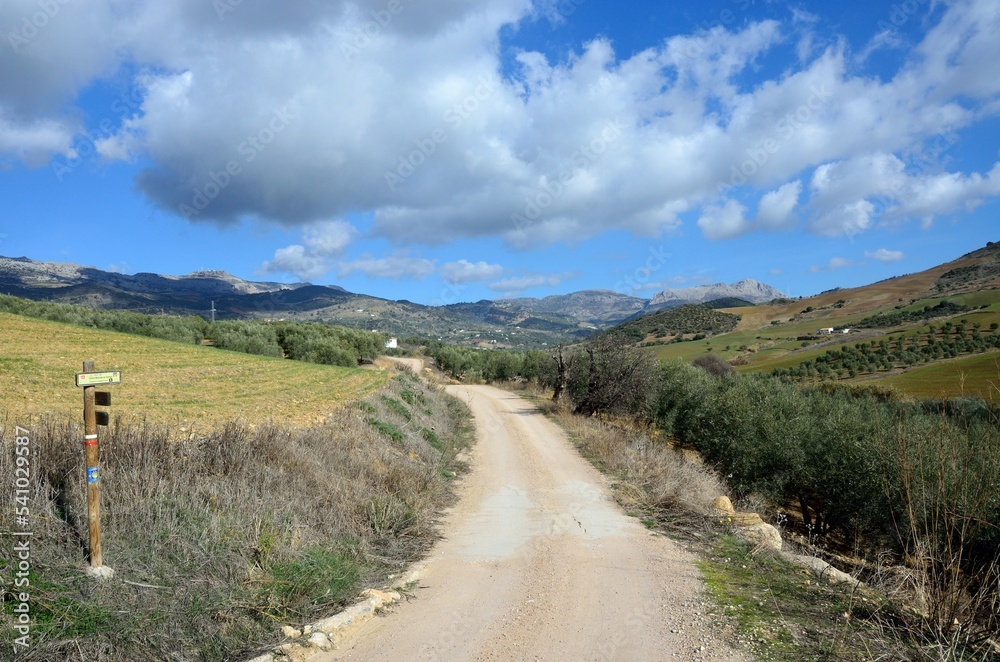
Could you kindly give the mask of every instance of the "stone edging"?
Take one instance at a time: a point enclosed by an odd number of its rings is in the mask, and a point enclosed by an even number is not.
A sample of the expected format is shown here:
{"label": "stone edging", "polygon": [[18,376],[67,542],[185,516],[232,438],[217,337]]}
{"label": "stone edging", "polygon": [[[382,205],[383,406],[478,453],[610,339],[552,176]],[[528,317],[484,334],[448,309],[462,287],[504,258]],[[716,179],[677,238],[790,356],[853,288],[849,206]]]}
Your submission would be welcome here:
{"label": "stone edging", "polygon": [[424,569],[421,564],[395,579],[389,586],[383,589],[367,589],[361,593],[362,600],[334,615],[303,627],[301,631],[290,626],[283,626],[282,632],[289,641],[278,646],[274,651],[253,658],[247,662],[266,662],[305,661],[315,653],[335,648],[345,640],[352,631],[375,616],[379,610],[397,602],[402,598],[401,589],[418,581]]}
{"label": "stone edging", "polygon": [[774,527],[766,523],[755,513],[737,513],[728,498],[723,496],[716,499],[711,506],[717,516],[725,518],[734,526],[735,534],[751,543],[753,553],[767,550],[775,553],[795,565],[809,570],[819,579],[824,580],[831,584],[848,584],[854,587],[863,586],[861,582],[852,576],[839,570],[824,560],[812,556],[796,554],[782,550],[783,542],[779,531]]}

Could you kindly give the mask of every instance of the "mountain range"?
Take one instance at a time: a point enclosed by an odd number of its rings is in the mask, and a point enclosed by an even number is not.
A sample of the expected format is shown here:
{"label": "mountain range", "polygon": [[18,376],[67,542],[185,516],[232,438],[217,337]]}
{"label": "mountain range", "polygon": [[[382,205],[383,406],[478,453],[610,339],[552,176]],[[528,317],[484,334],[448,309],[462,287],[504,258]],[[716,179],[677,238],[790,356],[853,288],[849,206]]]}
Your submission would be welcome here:
{"label": "mountain range", "polygon": [[226,319],[258,318],[326,322],[352,327],[384,331],[403,337],[414,336],[472,344],[535,347],[572,342],[632,317],[665,308],[729,298],[761,303],[785,296],[770,286],[748,279],[730,285],[720,284],[665,290],[649,300],[609,290],[589,290],[540,298],[519,298],[427,306],[403,300],[393,301],[350,292],[337,286],[246,281],[222,271],[199,271],[181,276],[140,273],[129,275],[73,264],[35,261],[25,257],[14,258],[0,257],[0,293],[35,299],[149,313],[210,316]]}
{"label": "mountain range", "polygon": [[647,309],[655,310],[689,304],[705,303],[726,298],[740,299],[755,304],[766,303],[776,299],[786,298],[783,293],[768,285],[749,278],[730,284],[720,283],[708,285],[703,285],[680,289],[667,289],[656,294],[648,304]]}

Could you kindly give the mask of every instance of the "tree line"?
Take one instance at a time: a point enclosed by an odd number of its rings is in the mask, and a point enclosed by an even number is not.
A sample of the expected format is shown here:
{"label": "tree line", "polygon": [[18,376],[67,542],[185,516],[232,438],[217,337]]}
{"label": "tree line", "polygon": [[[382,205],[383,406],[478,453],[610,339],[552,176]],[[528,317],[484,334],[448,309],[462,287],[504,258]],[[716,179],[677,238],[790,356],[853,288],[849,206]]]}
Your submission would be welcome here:
{"label": "tree line", "polygon": [[223,349],[257,355],[279,357],[321,364],[355,367],[361,362],[370,362],[383,352],[386,334],[315,323],[283,322],[268,322],[248,320],[210,322],[196,316],[159,316],[115,310],[106,310],[46,301],[34,301],[0,294],[0,311],[40,319],[190,344],[208,344]]}
{"label": "tree line", "polygon": [[[548,352],[481,351],[441,346],[432,349],[439,366],[456,377],[490,380],[531,379],[568,401],[576,413],[622,418],[647,425],[697,451],[725,477],[737,497],[760,496],[779,507],[795,508],[812,534],[873,550],[890,549],[900,554],[926,556],[935,570],[951,568],[952,578],[972,581],[980,572],[1000,572],[1000,417],[998,411],[980,399],[910,402],[878,388],[856,389],[831,383],[809,388],[764,374],[738,375],[719,357],[700,357],[697,365],[674,361],[660,363],[646,351],[600,336],[576,348],[558,348]],[[917,339],[900,339],[885,352],[910,351]],[[960,328],[951,328],[953,343],[974,342]],[[975,618],[986,618],[996,631],[998,614],[988,610]],[[883,351],[880,341],[866,346],[874,352]],[[864,353],[855,346],[846,354]]]}
{"label": "tree line", "polygon": [[948,320],[940,328],[931,324],[926,332],[879,339],[832,349],[814,359],[789,368],[778,368],[772,371],[773,376],[789,381],[805,382],[835,380],[888,371],[965,355],[1000,349],[1000,324],[994,323],[985,331],[978,322],[970,325],[964,322],[954,323]]}
{"label": "tree line", "polygon": [[934,306],[926,305],[921,309],[912,311],[900,310],[878,313],[863,319],[857,324],[857,328],[871,328],[900,326],[933,318],[957,315],[970,310],[968,306],[945,300]]}

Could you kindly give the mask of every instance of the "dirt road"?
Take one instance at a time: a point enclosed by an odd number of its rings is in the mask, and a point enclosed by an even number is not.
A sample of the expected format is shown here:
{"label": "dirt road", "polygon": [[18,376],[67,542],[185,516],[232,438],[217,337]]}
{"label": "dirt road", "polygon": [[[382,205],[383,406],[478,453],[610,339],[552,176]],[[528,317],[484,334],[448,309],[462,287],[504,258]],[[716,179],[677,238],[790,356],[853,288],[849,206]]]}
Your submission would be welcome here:
{"label": "dirt road", "polygon": [[744,660],[714,636],[704,609],[699,576],[689,557],[670,540],[652,534],[616,506],[600,474],[576,453],[561,430],[520,397],[487,386],[451,386],[448,391],[468,402],[475,416],[479,439],[472,455],[473,471],[462,480],[459,503],[446,518],[443,540],[435,546],[414,596],[385,616],[371,620],[339,650],[318,656],[315,660],[593,660]]}

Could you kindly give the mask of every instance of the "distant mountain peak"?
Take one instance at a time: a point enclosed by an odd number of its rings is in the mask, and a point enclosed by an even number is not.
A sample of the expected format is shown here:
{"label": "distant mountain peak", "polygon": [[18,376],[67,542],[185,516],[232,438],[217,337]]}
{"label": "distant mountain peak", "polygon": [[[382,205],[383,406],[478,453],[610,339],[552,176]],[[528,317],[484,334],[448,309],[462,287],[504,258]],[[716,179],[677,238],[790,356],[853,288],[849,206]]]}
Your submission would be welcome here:
{"label": "distant mountain peak", "polygon": [[649,304],[649,308],[653,309],[688,303],[703,303],[718,299],[729,298],[743,299],[755,303],[764,303],[777,298],[784,298],[785,294],[771,286],[751,278],[745,278],[731,284],[719,283],[682,288],[667,289],[655,295]]}

